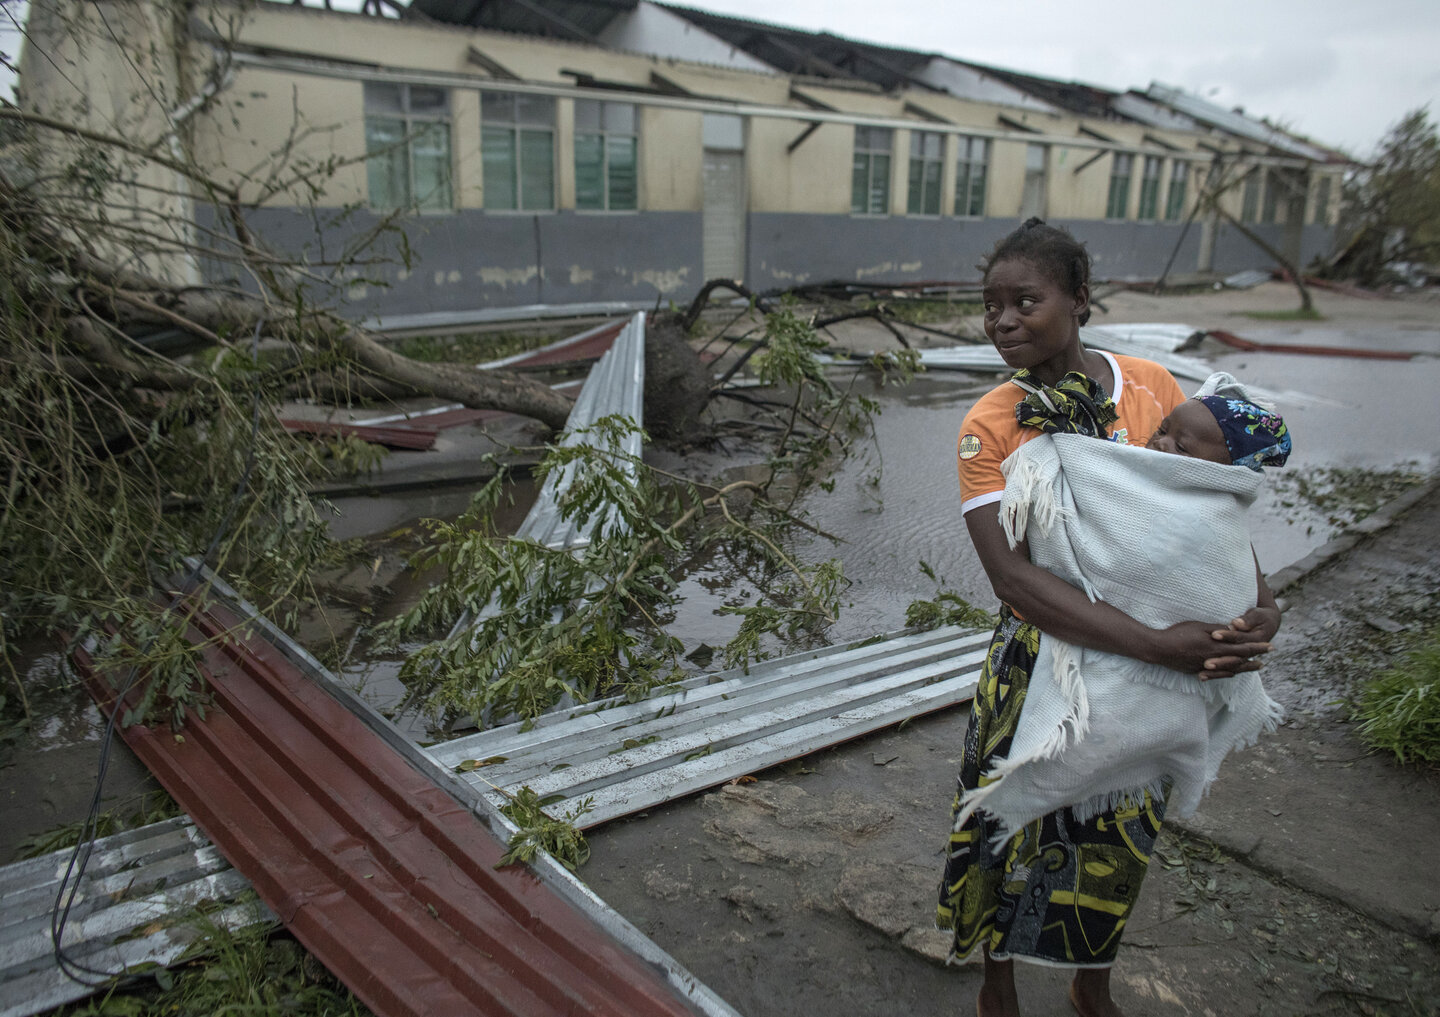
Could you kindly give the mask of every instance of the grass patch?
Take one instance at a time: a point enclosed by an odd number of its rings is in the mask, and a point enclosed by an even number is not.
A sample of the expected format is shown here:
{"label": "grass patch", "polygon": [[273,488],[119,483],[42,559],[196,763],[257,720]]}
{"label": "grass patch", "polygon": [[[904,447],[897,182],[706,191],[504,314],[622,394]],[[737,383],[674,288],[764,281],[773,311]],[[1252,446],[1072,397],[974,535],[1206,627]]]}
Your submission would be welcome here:
{"label": "grass patch", "polygon": [[904,299],[886,300],[882,299],[871,302],[875,306],[883,305],[897,320],[913,324],[930,324],[983,314],[983,305],[978,303],[940,299]]}
{"label": "grass patch", "polygon": [[154,979],[127,990],[116,990],[55,1012],[64,1017],[159,1017],[173,1015],[253,1015],[257,1017],[369,1017],[370,1012],[323,965],[286,934],[272,934],[263,922],[233,932],[211,922],[203,915],[195,918],[202,936],[187,960],[170,969],[158,968],[149,972]]}
{"label": "grass patch", "polygon": [[1241,312],[1247,317],[1258,320],[1275,321],[1321,321],[1326,320],[1325,316],[1314,309],[1306,310],[1302,308],[1289,310],[1269,311],[1253,311]]}
{"label": "grass patch", "polygon": [[1392,753],[1400,763],[1416,761],[1440,762],[1440,625],[1427,632],[1397,665],[1367,680],[1361,689],[1353,710],[1354,717],[1359,721],[1361,738],[1371,749]]}

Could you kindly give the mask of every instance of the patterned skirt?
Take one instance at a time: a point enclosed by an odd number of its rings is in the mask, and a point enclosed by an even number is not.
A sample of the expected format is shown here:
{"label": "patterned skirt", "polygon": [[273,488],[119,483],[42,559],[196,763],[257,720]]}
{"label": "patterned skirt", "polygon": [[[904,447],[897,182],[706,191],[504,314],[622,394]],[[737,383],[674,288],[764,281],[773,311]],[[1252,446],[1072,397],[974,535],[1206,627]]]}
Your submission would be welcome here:
{"label": "patterned skirt", "polygon": [[[1114,961],[1123,929],[1135,904],[1163,818],[1165,803],[1145,795],[1143,806],[1113,810],[1081,822],[1068,807],[1025,826],[1000,845],[991,842],[996,830],[983,810],[950,834],[937,914],[938,927],[955,931],[951,960],[963,959],[981,946],[996,960],[1018,959],[1076,967],[1107,967]],[[1039,647],[1040,632],[1002,605],[1000,618],[983,667],[966,734],[959,786],[961,792],[987,783],[983,774],[1008,754]]]}

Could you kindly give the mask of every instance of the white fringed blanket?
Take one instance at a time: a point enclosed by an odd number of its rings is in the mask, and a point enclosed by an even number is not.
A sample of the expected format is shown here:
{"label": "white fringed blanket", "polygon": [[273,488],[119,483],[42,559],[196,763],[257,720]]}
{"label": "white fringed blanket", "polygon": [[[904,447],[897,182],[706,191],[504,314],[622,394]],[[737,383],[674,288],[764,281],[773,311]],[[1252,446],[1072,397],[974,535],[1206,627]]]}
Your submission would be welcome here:
{"label": "white fringed blanket", "polygon": [[[1031,561],[1153,628],[1193,619],[1224,625],[1256,604],[1257,585],[1245,514],[1264,480],[1258,472],[1072,434],[1056,434],[1031,439],[1004,462],[1007,484],[1000,506],[1001,522],[1012,544],[1028,538]],[[1008,757],[985,775],[981,787],[965,794],[956,829],[979,807],[996,819],[1002,836],[1062,806],[1074,806],[1082,819],[1131,800],[1143,789],[1159,797],[1169,781],[1171,814],[1191,815],[1226,754],[1274,728],[1283,713],[1252,672],[1210,682],[1126,657],[1084,649],[1044,635]]]}

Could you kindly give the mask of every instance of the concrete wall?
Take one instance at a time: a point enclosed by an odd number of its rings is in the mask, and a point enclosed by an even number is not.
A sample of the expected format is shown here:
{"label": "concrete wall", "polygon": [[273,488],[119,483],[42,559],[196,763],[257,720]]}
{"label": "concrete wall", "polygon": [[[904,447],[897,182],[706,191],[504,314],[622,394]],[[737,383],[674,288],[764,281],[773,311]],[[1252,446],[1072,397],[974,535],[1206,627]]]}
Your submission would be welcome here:
{"label": "concrete wall", "polygon": [[[403,226],[413,257],[408,269],[400,262],[398,237],[383,233],[372,249],[389,263],[358,269],[312,290],[310,300],[338,307],[348,317],[452,311],[542,303],[559,304],[625,300],[650,302],[687,299],[701,284],[700,214],[682,212],[502,214],[467,211],[446,215],[410,217]],[[264,208],[249,216],[250,227],[276,250],[317,260],[350,238],[375,227],[378,218],[364,209],[318,232],[315,219],[304,209]],[[206,275],[215,282],[232,278],[233,270],[214,260],[206,265]],[[214,209],[204,208],[199,218],[204,228],[215,226]]]}
{"label": "concrete wall", "polygon": [[1000,237],[1019,225],[1017,220],[991,220],[772,213],[752,213],[749,217],[748,258],[750,287],[763,289],[834,280],[878,283],[909,281],[977,281],[982,274],[976,265]]}

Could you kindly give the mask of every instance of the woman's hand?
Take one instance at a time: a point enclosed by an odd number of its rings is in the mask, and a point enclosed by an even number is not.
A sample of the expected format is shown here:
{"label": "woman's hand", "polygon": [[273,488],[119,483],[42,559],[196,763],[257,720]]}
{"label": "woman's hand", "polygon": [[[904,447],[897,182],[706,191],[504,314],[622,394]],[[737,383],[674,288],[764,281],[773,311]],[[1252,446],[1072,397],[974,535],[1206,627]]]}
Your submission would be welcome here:
{"label": "woman's hand", "polygon": [[[1154,647],[1146,659],[1166,667],[1194,675],[1201,680],[1230,677],[1242,672],[1256,670],[1261,666],[1263,656],[1272,649],[1268,639],[1259,632],[1235,627],[1236,623],[1248,624],[1245,619],[1235,619],[1229,628],[1217,628],[1214,624],[1192,621],[1177,623],[1157,633]],[[1217,656],[1217,642],[1224,642],[1224,656]]]}
{"label": "woman's hand", "polygon": [[[1211,634],[1214,641],[1227,644],[1227,648],[1252,645],[1258,642],[1268,645],[1277,633],[1281,623],[1281,612],[1256,560],[1257,587],[1257,606],[1248,610],[1243,616],[1233,619],[1228,627],[1216,630]],[[1237,673],[1258,668],[1261,662],[1242,657],[1233,650],[1230,654],[1206,658],[1198,677],[1202,680],[1232,676]]]}

